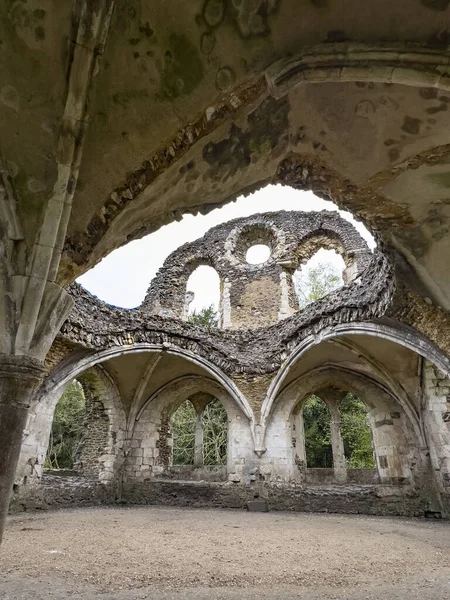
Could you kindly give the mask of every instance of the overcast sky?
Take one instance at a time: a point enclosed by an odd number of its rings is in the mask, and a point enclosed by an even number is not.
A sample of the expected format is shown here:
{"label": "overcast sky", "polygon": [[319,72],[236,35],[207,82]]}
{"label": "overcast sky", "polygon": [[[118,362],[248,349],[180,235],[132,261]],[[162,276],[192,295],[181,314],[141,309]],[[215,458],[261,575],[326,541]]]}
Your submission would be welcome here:
{"label": "overcast sky", "polygon": [[[95,267],[77,280],[92,293],[108,303],[122,307],[130,308],[138,306],[143,300],[150,282],[169,254],[184,243],[196,240],[212,227],[235,218],[249,216],[256,213],[283,210],[301,210],[305,211],[338,210],[333,203],[320,199],[309,192],[297,191],[289,187],[270,185],[244,198],[242,197],[224,207],[213,211],[206,215],[187,215],[180,221],[174,222],[143,238],[132,242],[112,252]],[[218,302],[214,270],[207,267],[201,267],[191,276],[187,287],[196,293],[190,309],[198,309]],[[349,212],[338,211],[343,217],[354,225],[372,249],[375,245],[373,238],[364,226],[356,221]],[[332,252],[321,251],[319,255],[313,259],[314,264],[321,260],[331,260],[340,267],[342,259]],[[255,252],[254,262],[260,262],[261,253]]]}

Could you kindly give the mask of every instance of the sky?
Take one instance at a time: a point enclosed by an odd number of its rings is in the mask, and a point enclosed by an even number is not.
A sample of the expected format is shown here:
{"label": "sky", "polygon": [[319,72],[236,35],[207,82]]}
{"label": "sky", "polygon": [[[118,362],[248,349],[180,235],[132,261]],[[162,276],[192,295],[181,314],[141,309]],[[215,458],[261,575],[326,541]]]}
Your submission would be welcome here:
{"label": "sky", "polygon": [[[311,192],[299,191],[289,187],[278,185],[269,185],[264,188],[246,197],[241,196],[236,201],[205,215],[187,215],[180,221],[176,221],[164,226],[157,231],[139,240],[133,241],[114,251],[78,280],[87,290],[104,301],[120,307],[131,308],[138,306],[142,303],[150,282],[169,254],[185,243],[193,241],[201,237],[212,227],[236,218],[249,216],[257,213],[284,210],[318,211],[323,210],[338,211],[342,217],[351,222],[367,242],[370,248],[375,248],[374,239],[362,223],[356,221],[350,213],[338,209],[334,203],[320,199]],[[210,267],[199,267],[191,276],[188,282],[188,289],[194,291],[195,297],[190,307],[190,311],[218,303],[218,276]],[[313,265],[320,261],[329,260],[340,268],[342,263],[342,258],[331,251],[322,250],[310,261]],[[264,258],[264,248],[253,250],[251,261],[262,262]]]}

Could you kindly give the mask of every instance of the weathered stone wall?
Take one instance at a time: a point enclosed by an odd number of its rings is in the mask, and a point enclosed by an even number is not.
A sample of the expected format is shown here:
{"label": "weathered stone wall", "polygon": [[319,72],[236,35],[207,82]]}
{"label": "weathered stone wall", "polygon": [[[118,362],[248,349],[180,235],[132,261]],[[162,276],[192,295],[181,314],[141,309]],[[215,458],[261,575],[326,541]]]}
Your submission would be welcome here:
{"label": "weathered stone wall", "polygon": [[337,513],[419,517],[436,514],[429,500],[415,488],[402,486],[381,486],[368,483],[363,484],[335,485],[316,482],[312,485],[269,483],[262,486],[257,482],[248,484],[199,481],[153,481],[124,483],[120,492],[111,484],[102,484],[90,479],[67,477],[58,477],[45,475],[41,486],[33,488],[27,495],[16,496],[11,507],[11,513],[27,510],[44,510],[104,504],[109,505],[119,502],[135,505],[158,505],[245,509],[247,502],[259,495],[267,498],[270,510]]}
{"label": "weathered stone wall", "polygon": [[[237,488],[221,487],[217,497],[236,494],[229,489],[241,489],[253,493],[267,484],[281,506],[320,506],[315,493],[306,491],[306,485],[320,485],[326,509],[339,510],[353,506],[365,511],[368,499],[383,513],[384,500],[378,500],[390,486],[395,486],[397,498],[393,503],[400,515],[405,505],[403,494],[436,508],[436,494],[430,480],[430,465],[417,413],[399,386],[375,387],[368,376],[362,384],[349,379],[338,382],[324,362],[321,384],[302,381],[274,393],[272,385],[282,372],[286,377],[292,358],[303,342],[319,343],[323,332],[333,331],[336,326],[350,327],[354,322],[376,328],[388,310],[392,319],[399,301],[394,272],[388,259],[380,250],[371,254],[355,230],[333,213],[272,213],[234,221],[209,231],[202,239],[173,253],[153,282],[143,306],[129,311],[104,304],[75,284],[71,289],[76,305],[65,325],[48,364],[52,370],[31,413],[21,461],[22,476],[41,467],[45,450],[54,407],[61,391],[58,385],[77,364],[90,365],[112,353],[150,347],[155,352],[186,353],[214,377],[182,376],[163,385],[142,405],[134,406],[127,428],[119,394],[97,394],[86,427],[87,438],[78,466],[85,468],[86,490],[103,482],[123,488],[126,502],[141,494],[158,494],[159,481],[181,476],[191,479],[226,479]],[[344,453],[339,451],[339,411],[333,417],[335,467],[332,473],[307,469],[301,411],[293,411],[306,392],[324,391],[332,386],[352,392],[365,399],[370,412],[377,464],[376,473],[346,470]],[[228,414],[228,459],[226,470],[185,471],[172,468],[171,414],[181,402],[199,393],[219,398]],[[322,245],[340,252],[346,263],[345,286],[301,310],[293,313],[291,273]],[[186,280],[198,264],[211,264],[222,278],[222,325],[229,329],[210,330],[184,322],[181,317],[186,311]],[[272,250],[271,258],[261,266],[248,265],[244,260],[247,248],[255,242],[266,242]],[[429,451],[440,452],[434,463],[439,465],[439,474],[446,475],[446,448],[433,440]],[[331,482],[340,486],[328,494],[322,484]],[[398,337],[416,335],[398,328]],[[263,314],[266,326],[254,329]],[[400,392],[398,406],[392,388]],[[258,316],[257,302],[263,307]],[[242,329],[232,330],[237,323]]]}
{"label": "weathered stone wall", "polygon": [[[256,459],[253,449],[252,433],[248,419],[230,396],[211,379],[199,377],[186,377],[172,383],[156,393],[154,397],[150,398],[137,417],[132,434],[130,451],[125,464],[125,482],[140,482],[160,477],[170,477],[178,471],[172,465],[172,452],[173,442],[170,423],[173,414],[184,401],[193,397],[195,402],[200,394],[216,398],[221,402],[227,412],[228,422],[227,464],[226,471],[227,476],[234,481],[248,481]],[[218,474],[221,480],[223,476],[222,469]]]}
{"label": "weathered stone wall", "polygon": [[[182,318],[186,311],[186,285],[189,276],[198,265],[206,264],[215,268],[222,282],[221,319],[221,327],[235,329],[272,325],[296,312],[298,305],[293,287],[292,276],[297,267],[305,262],[321,247],[333,249],[342,254],[347,266],[344,278],[347,284],[361,274],[371,261],[371,254],[364,241],[352,226],[337,214],[323,211],[318,213],[284,212],[262,214],[243,219],[237,219],[211,229],[204,237],[191,244],[186,244],[170,255],[152,282],[142,307],[150,314]],[[255,244],[266,244],[270,250],[270,258],[262,264],[249,264],[246,260],[246,251]]]}
{"label": "weathered stone wall", "polygon": [[[304,441],[299,400],[308,388],[308,383],[295,387],[295,382],[284,391],[272,415],[264,440],[264,451],[256,453],[251,424],[230,397],[208,380],[187,377],[167,387],[151,398],[138,416],[130,438],[126,444],[127,456],[122,470],[120,461],[113,465],[117,476],[103,481],[93,468],[86,472],[84,478],[64,480],[44,476],[44,486],[18,490],[13,503],[13,509],[64,506],[114,502],[118,498],[125,502],[140,503],[164,503],[186,505],[241,507],[256,494],[267,495],[272,509],[341,512],[361,512],[371,514],[421,515],[439,509],[420,462],[418,443],[411,426],[403,413],[383,391],[372,384],[365,382],[374,436],[377,470],[345,469],[344,477],[334,469],[308,469],[304,457]],[[179,468],[171,466],[171,447],[170,418],[174,410],[184,399],[197,393],[221,396],[229,418],[228,447],[228,462],[226,468]],[[432,370],[433,383],[445,395],[449,386]],[[320,386],[331,377],[323,373],[315,383]],[[338,386],[352,379],[347,374],[342,382],[331,375]],[[228,479],[228,484],[214,483]],[[186,483],[173,482],[182,478]],[[354,391],[360,392],[356,382]],[[334,396],[339,400],[343,393]],[[440,398],[439,410],[443,407]]]}
{"label": "weathered stone wall", "polygon": [[450,380],[432,364],[428,361],[424,361],[423,368],[423,380],[424,396],[422,408],[424,423],[430,447],[430,457],[444,509],[450,515]]}
{"label": "weathered stone wall", "polygon": [[[430,467],[428,458],[423,455],[420,438],[404,408],[396,401],[379,385],[357,373],[323,368],[292,382],[275,399],[268,419],[265,434],[265,445],[267,449],[261,459],[259,467],[261,475],[268,481],[274,481],[302,483],[311,478],[306,459],[304,429],[302,414],[303,403],[312,394],[316,394],[324,400],[330,411],[334,472],[333,481],[340,483],[348,482],[350,477],[340,436],[340,426],[339,405],[346,392],[351,392],[358,396],[367,406],[373,438],[373,448],[377,466],[378,480],[385,485],[403,485],[407,484],[424,485],[425,473]],[[351,476],[354,481],[358,474],[357,469]],[[365,481],[365,476],[361,471],[361,482]]]}
{"label": "weathered stone wall", "polygon": [[108,414],[96,388],[95,381],[86,376],[79,379],[83,389],[85,400],[85,408],[86,412],[84,420],[84,430],[77,459],[74,465],[74,470],[80,473],[91,476],[99,476],[102,470],[102,465],[99,459],[108,452],[108,435],[110,426]]}
{"label": "weathered stone wall", "polygon": [[150,344],[187,350],[210,361],[225,373],[249,374],[272,373],[276,371],[291,351],[305,338],[312,335],[316,336],[321,330],[345,323],[357,322],[369,322],[382,317],[391,304],[395,288],[395,282],[390,264],[382,254],[376,252],[365,269],[355,281],[317,301],[275,325],[255,330],[211,330],[172,318],[150,315],[145,307],[131,310],[115,308],[100,301],[77,285],[71,286],[71,292],[76,299],[75,307],[62,329],[61,336],[87,349],[102,350],[112,347],[126,347],[138,344]]}

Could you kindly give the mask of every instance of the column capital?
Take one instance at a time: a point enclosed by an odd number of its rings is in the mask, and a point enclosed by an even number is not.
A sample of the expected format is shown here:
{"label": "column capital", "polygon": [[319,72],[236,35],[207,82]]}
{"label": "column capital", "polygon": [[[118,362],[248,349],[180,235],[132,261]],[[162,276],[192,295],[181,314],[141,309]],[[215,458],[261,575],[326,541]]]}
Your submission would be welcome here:
{"label": "column capital", "polygon": [[36,359],[23,355],[12,355],[0,354],[0,379],[5,379],[16,378],[24,380],[29,380],[31,384],[34,383],[38,383],[43,378],[45,371],[43,363]]}
{"label": "column capital", "polygon": [[44,378],[45,370],[42,362],[27,356],[15,355],[8,355],[0,354],[0,405],[11,405],[21,406],[28,408],[35,392]]}

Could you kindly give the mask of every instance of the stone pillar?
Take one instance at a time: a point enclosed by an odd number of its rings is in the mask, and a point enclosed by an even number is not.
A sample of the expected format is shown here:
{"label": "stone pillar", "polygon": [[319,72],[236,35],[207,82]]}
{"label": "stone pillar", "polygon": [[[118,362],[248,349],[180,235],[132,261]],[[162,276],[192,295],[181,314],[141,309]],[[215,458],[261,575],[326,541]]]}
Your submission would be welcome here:
{"label": "stone pillar", "polygon": [[411,471],[408,462],[408,451],[407,442],[405,438],[400,412],[377,412],[372,410],[369,413],[371,419],[373,439],[378,470],[381,483],[391,485],[401,484],[407,482],[411,477]]}
{"label": "stone pillar", "polygon": [[200,412],[197,416],[195,431],[194,454],[194,466],[203,466],[204,461],[203,450],[203,428],[202,415]]}
{"label": "stone pillar", "polygon": [[23,432],[26,422],[28,411],[31,401],[43,378],[43,368],[40,362],[21,356],[1,356],[0,361],[0,543],[3,534],[15,473],[21,449]]}
{"label": "stone pillar", "polygon": [[346,393],[336,389],[330,388],[320,392],[320,396],[327,406],[331,415],[330,425],[333,459],[333,463],[335,479],[340,483],[346,482],[347,478],[347,469],[343,442],[341,434],[340,412],[339,405]]}
{"label": "stone pillar", "polygon": [[226,329],[231,328],[231,309],[230,294],[231,284],[226,277],[223,285],[220,304],[219,311],[220,316],[219,323],[219,327]]}
{"label": "stone pillar", "polygon": [[334,405],[329,406],[331,417],[330,423],[333,458],[333,464],[335,477],[338,482],[345,483],[347,479],[347,472],[343,441],[342,439],[340,427],[341,428],[339,406]]}
{"label": "stone pillar", "polygon": [[293,284],[292,279],[292,274],[282,271],[280,274],[280,306],[278,314],[278,320],[280,321],[291,316],[295,311],[293,303],[293,298],[296,298]]}
{"label": "stone pillar", "polygon": [[450,516],[450,379],[429,361],[424,361],[422,377],[424,398],[423,399],[422,415],[433,468],[433,475],[440,498],[441,510],[446,517]]}
{"label": "stone pillar", "polygon": [[187,321],[189,317],[189,308],[195,297],[195,293],[191,291],[186,291],[182,317],[183,320]]}
{"label": "stone pillar", "polygon": [[292,416],[292,442],[294,454],[295,469],[294,474],[294,479],[300,482],[304,482],[306,474],[307,463],[306,458],[305,433],[304,427],[303,414],[303,410],[297,410],[299,411]]}

